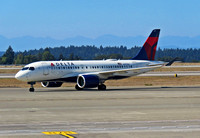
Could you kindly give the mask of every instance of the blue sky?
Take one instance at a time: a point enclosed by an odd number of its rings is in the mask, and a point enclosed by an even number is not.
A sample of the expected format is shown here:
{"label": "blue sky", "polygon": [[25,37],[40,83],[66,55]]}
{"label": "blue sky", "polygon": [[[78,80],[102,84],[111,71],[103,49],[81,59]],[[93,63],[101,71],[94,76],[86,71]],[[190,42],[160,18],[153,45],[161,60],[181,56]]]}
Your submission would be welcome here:
{"label": "blue sky", "polygon": [[0,0],[0,35],[10,38],[23,36],[46,37],[50,37],[58,39],[63,39],[69,37],[81,36],[95,38],[102,35],[109,34],[120,36],[136,36],[138,35],[147,36],[152,29],[157,28],[162,28],[162,36],[166,36],[170,35],[177,36],[195,36],[200,35],[200,0],[125,0]]}

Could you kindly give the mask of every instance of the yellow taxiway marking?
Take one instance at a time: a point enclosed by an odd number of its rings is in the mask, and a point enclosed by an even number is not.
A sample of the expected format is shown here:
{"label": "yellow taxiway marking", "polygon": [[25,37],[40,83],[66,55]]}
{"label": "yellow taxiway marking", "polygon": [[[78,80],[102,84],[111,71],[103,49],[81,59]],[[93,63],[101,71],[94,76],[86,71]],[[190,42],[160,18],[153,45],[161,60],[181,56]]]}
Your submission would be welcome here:
{"label": "yellow taxiway marking", "polygon": [[43,134],[50,135],[60,135],[64,136],[68,138],[75,138],[75,137],[71,135],[73,134],[78,134],[78,133],[70,131],[54,131],[50,132],[42,132]]}

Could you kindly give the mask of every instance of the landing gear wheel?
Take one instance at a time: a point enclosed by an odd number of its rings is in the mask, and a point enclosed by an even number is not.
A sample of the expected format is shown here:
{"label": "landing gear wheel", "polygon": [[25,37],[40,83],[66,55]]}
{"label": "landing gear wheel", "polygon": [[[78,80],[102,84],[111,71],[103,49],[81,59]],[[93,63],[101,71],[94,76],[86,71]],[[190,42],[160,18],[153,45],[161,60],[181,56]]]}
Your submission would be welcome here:
{"label": "landing gear wheel", "polygon": [[106,85],[102,84],[100,85],[98,85],[98,90],[106,90]]}
{"label": "landing gear wheel", "polygon": [[83,90],[83,88],[80,88],[76,83],[75,88],[77,90]]}
{"label": "landing gear wheel", "polygon": [[34,88],[30,88],[29,90],[30,92],[34,92]]}
{"label": "landing gear wheel", "polygon": [[30,92],[34,92],[34,88],[33,85],[37,82],[29,82],[27,83],[31,85],[31,88],[29,90]]}

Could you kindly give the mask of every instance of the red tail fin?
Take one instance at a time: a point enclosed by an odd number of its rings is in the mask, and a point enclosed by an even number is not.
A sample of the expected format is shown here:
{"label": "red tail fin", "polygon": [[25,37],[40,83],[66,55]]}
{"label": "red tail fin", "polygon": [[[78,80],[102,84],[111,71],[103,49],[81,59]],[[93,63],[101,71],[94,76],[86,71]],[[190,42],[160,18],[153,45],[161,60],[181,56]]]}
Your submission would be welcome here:
{"label": "red tail fin", "polygon": [[154,60],[157,46],[157,44],[159,37],[160,29],[154,29],[151,33],[149,37],[148,37],[141,50],[139,51],[138,55],[131,59],[136,60]]}

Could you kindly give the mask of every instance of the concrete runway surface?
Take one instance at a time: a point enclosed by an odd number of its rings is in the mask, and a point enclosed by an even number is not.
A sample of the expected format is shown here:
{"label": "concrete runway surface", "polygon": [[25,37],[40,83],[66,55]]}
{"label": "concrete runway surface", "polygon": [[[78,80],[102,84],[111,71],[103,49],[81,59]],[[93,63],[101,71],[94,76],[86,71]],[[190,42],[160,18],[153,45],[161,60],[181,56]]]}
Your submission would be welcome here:
{"label": "concrete runway surface", "polygon": [[108,91],[99,91],[95,89],[91,89],[80,91],[75,91],[74,88],[45,88],[36,88],[36,92],[30,93],[27,88],[0,88],[0,137],[19,138],[36,138],[51,137],[53,138],[64,137],[59,135],[53,135],[51,136],[40,133],[46,131],[71,131],[79,133],[73,136],[80,138],[113,138],[111,137],[120,138],[133,138],[142,137],[157,138],[162,137],[166,138],[177,137],[200,137],[200,87],[132,87],[128,87],[108,87]]}

